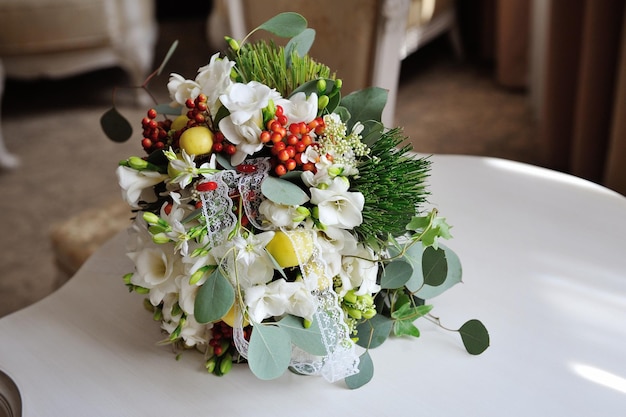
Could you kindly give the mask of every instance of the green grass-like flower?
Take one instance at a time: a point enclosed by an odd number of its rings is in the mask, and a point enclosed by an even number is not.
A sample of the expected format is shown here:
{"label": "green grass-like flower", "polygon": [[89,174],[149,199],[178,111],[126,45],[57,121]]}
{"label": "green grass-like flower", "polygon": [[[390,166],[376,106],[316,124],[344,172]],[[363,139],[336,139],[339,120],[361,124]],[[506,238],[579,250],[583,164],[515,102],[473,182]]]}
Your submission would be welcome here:
{"label": "green grass-like flower", "polygon": [[238,51],[229,57],[236,62],[237,80],[244,83],[256,81],[275,88],[284,97],[289,97],[291,92],[306,82],[323,78],[335,78],[329,67],[312,59],[308,54],[302,57],[295,53],[291,54],[291,63],[288,68],[284,47],[278,46],[272,42],[259,41],[254,43],[246,44]]}
{"label": "green grass-like flower", "polygon": [[358,166],[359,174],[357,178],[352,179],[352,187],[364,194],[365,200],[365,206],[363,210],[363,223],[355,229],[361,240],[379,239],[384,241],[389,234],[396,237],[406,233],[405,227],[417,213],[429,194],[425,184],[430,168],[431,162],[425,158],[419,158],[410,154],[413,148],[410,142],[400,146],[407,139],[400,128],[395,128],[382,133],[382,137],[372,144],[370,157],[362,161]]}

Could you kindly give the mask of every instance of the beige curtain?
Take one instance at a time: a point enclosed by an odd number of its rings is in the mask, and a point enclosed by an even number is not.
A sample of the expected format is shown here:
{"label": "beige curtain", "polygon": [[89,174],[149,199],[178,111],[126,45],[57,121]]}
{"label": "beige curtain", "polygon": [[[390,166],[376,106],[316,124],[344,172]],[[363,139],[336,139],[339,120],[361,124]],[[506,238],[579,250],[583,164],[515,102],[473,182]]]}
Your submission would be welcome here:
{"label": "beige curtain", "polygon": [[542,111],[539,117],[542,153],[546,166],[573,174],[605,185],[626,195],[626,30],[626,9],[624,0],[552,0],[550,8],[544,88]]}

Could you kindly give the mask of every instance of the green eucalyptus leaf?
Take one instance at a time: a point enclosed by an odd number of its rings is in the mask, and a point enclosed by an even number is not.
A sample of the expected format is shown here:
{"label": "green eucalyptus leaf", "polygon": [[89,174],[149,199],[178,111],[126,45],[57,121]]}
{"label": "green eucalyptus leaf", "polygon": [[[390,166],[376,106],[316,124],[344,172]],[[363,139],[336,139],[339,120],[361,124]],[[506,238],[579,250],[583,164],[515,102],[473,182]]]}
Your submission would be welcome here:
{"label": "green eucalyptus leaf", "polygon": [[328,353],[324,344],[318,321],[315,318],[307,329],[303,324],[303,319],[292,315],[287,315],[278,321],[278,325],[289,333],[292,342],[301,349],[313,355],[320,356],[326,356]]}
{"label": "green eucalyptus leaf", "polygon": [[448,272],[447,262],[444,249],[435,249],[432,247],[426,247],[423,253],[422,260],[422,269],[424,277],[424,281],[426,285],[435,286],[439,286],[445,282]]}
{"label": "green eucalyptus leaf", "polygon": [[342,98],[341,105],[347,109],[352,116],[347,125],[348,131],[351,131],[356,121],[365,121],[370,120],[381,121],[383,111],[387,101],[388,91],[379,87],[370,87],[352,93]]}
{"label": "green eucalyptus leaf", "polygon": [[290,337],[286,330],[278,326],[255,323],[252,332],[248,349],[248,360],[249,366],[254,375],[263,380],[268,380],[278,378],[286,371],[290,363],[292,347]]}
{"label": "green eucalyptus leaf", "polygon": [[300,14],[293,12],[285,12],[277,15],[260,25],[257,29],[261,29],[267,31],[280,37],[290,38],[296,36],[302,32],[307,28],[307,20]]}
{"label": "green eucalyptus leaf", "polygon": [[222,154],[217,153],[219,154],[215,154],[216,156],[216,161],[219,166],[226,170],[231,170],[235,169],[231,164],[229,159],[227,158]]}
{"label": "green eucalyptus leaf", "polygon": [[[414,272],[411,278],[406,284],[406,288],[419,298],[424,299],[431,299],[441,294],[453,286],[461,282],[462,276],[462,269],[460,260],[456,254],[450,249],[440,243],[439,248],[445,251],[447,267],[447,273],[444,282],[437,286],[434,286],[426,284],[423,270],[421,266],[423,261],[422,257],[424,250],[422,246],[418,245],[412,245],[407,254],[411,254],[410,259],[414,266]],[[420,267],[415,267],[415,265],[420,265]]]}
{"label": "green eucalyptus leaf", "polygon": [[293,183],[279,178],[268,176],[263,181],[261,185],[261,191],[266,198],[277,204],[295,206],[303,204],[309,199],[306,193],[299,187]]}
{"label": "green eucalyptus leaf", "polygon": [[315,30],[310,28],[306,28],[302,32],[290,39],[285,48],[285,54],[287,58],[287,68],[291,67],[291,54],[294,52],[301,57],[305,56],[309,51],[314,42],[315,38]]}
{"label": "green eucalyptus leaf", "polygon": [[160,114],[167,115],[177,116],[181,115],[182,108],[180,107],[173,107],[168,103],[163,103],[154,107],[156,111]]}
{"label": "green eucalyptus leaf", "polygon": [[380,282],[381,288],[386,289],[395,289],[403,287],[413,274],[413,268],[410,263],[401,259],[397,259],[389,263],[385,266],[381,275]]}
{"label": "green eucalyptus leaf", "polygon": [[461,326],[458,330],[461,336],[464,345],[468,353],[475,355],[481,354],[483,352],[490,346],[490,340],[489,333],[483,323],[473,318]]}
{"label": "green eucalyptus leaf", "polygon": [[175,51],[178,45],[179,41],[175,40],[170,47],[164,58],[157,71],[157,75],[160,75],[168,62]]}
{"label": "green eucalyptus leaf", "polygon": [[349,389],[356,389],[361,387],[370,382],[373,377],[374,371],[374,367],[373,362],[367,350],[359,357],[358,373],[345,378],[344,380]]}
{"label": "green eucalyptus leaf", "polygon": [[348,121],[350,120],[351,116],[350,112],[345,107],[341,106],[337,106],[334,111],[334,113],[338,114],[343,122],[347,124]]}
{"label": "green eucalyptus leaf", "polygon": [[362,142],[371,147],[375,143],[381,138],[384,131],[384,125],[380,121],[370,120],[362,121],[364,128],[361,134],[362,138]]}
{"label": "green eucalyptus leaf", "polygon": [[100,121],[101,127],[108,138],[113,141],[120,143],[126,142],[132,135],[133,130],[131,125],[125,117],[121,115],[114,106],[102,115]]}
{"label": "green eucalyptus leaf", "polygon": [[231,308],[235,299],[235,294],[233,286],[225,276],[221,273],[218,267],[209,276],[206,281],[200,288],[197,293],[194,306],[194,313],[196,320],[200,323],[206,323],[218,320],[225,316]]}
{"label": "green eucalyptus leaf", "polygon": [[389,336],[392,330],[393,325],[393,321],[381,314],[377,314],[371,319],[359,324],[357,330],[359,337],[357,344],[365,348],[373,349],[381,345]]}

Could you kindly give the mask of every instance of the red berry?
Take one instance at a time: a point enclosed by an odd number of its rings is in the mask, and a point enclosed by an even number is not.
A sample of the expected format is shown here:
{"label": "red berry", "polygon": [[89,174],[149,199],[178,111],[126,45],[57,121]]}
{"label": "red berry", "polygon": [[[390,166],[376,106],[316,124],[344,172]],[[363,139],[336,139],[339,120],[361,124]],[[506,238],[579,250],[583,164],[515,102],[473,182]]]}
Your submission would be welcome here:
{"label": "red berry", "polygon": [[275,132],[271,134],[270,139],[274,144],[280,143],[284,137],[279,134],[280,133]]}
{"label": "red berry", "polygon": [[295,169],[297,165],[296,161],[295,160],[290,158],[286,161],[285,162],[285,166],[288,171],[291,171]]}
{"label": "red berry", "polygon": [[299,138],[295,135],[293,134],[291,134],[287,136],[287,144],[290,145],[295,145],[299,142]]}
{"label": "red berry", "polygon": [[199,111],[203,112],[207,110],[207,104],[204,102],[199,102],[196,106],[196,107]]}
{"label": "red berry", "polygon": [[187,108],[192,109],[196,106],[195,105],[194,100],[193,100],[190,98],[186,100],[185,104]]}
{"label": "red berry", "polygon": [[296,152],[301,153],[305,151],[307,147],[307,145],[303,143],[305,142],[299,141],[294,145]]}
{"label": "red berry", "polygon": [[206,103],[207,101],[207,96],[205,94],[201,93],[196,97],[195,103]]}
{"label": "red berry", "polygon": [[280,161],[284,162],[288,160],[290,157],[288,152],[285,148],[277,153],[277,157]]}
{"label": "red berry", "polygon": [[197,113],[196,115],[195,113],[194,120],[199,124],[204,123],[205,121],[205,116],[203,114],[199,113]]}
{"label": "red berry", "polygon": [[231,144],[227,144],[224,149],[225,153],[229,155],[234,155],[236,152],[237,151],[235,145]]}
{"label": "red berry", "polygon": [[296,152],[295,148],[292,146],[287,146],[285,149],[289,156],[289,158],[293,158],[295,156]]}
{"label": "red berry", "polygon": [[153,109],[149,109],[147,113],[147,117],[151,119],[155,119],[157,116],[157,112],[156,110],[152,108]]}
{"label": "red berry", "polygon": [[284,115],[277,115],[277,119],[276,120],[283,126],[287,125],[288,121],[288,118]]}
{"label": "red berry", "polygon": [[260,134],[260,138],[259,138],[262,143],[268,143],[271,139],[271,135],[269,131],[264,131]]}
{"label": "red berry", "polygon": [[222,152],[223,148],[223,143],[219,142],[215,143],[214,142],[212,150],[215,152],[219,153]]}
{"label": "red berry", "polygon": [[143,148],[148,149],[154,144],[150,138],[143,138],[142,143]]}
{"label": "red berry", "polygon": [[280,164],[276,166],[274,170],[277,175],[280,176],[285,175],[287,171],[287,170],[284,164]]}
{"label": "red berry", "polygon": [[278,105],[279,106],[276,106],[275,114],[276,116],[280,116],[284,115],[284,110],[282,106]]}

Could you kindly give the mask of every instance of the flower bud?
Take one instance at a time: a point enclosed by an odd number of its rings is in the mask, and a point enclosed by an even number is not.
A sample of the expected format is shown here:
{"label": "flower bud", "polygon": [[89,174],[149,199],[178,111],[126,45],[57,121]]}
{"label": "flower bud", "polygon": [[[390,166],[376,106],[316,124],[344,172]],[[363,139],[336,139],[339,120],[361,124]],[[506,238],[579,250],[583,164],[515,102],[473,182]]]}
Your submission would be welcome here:
{"label": "flower bud", "polygon": [[377,313],[375,309],[373,308],[369,308],[364,311],[362,315],[363,315],[363,318],[368,319],[368,320],[374,317]]}
{"label": "flower bud", "polygon": [[329,175],[332,177],[337,177],[342,175],[344,171],[344,169],[342,166],[332,165],[328,170]]}
{"label": "flower bud", "polygon": [[329,103],[330,100],[328,96],[326,95],[320,95],[318,99],[318,109],[321,110],[327,107]]}
{"label": "flower bud", "polygon": [[232,50],[236,52],[239,51],[240,47],[239,43],[234,39],[228,36],[225,36],[225,39],[227,43]]}
{"label": "flower bud", "polygon": [[304,216],[308,216],[311,214],[309,209],[306,207],[302,206],[298,206],[295,211]]}
{"label": "flower bud", "polygon": [[123,281],[126,285],[131,284],[131,280],[133,275],[133,273],[128,273],[123,276]]}
{"label": "flower bud", "polygon": [[232,357],[230,353],[227,353],[221,360],[219,370],[220,370],[220,374],[223,375],[227,374],[232,368]]}
{"label": "flower bud", "polygon": [[159,217],[155,214],[151,212],[143,212],[142,218],[143,216],[143,218],[148,224],[155,225],[159,223]]}
{"label": "flower bud", "polygon": [[152,236],[152,238],[153,242],[157,244],[164,244],[170,242],[169,236],[168,238],[164,233],[158,233]]}
{"label": "flower bud", "polygon": [[325,79],[321,78],[322,79],[319,79],[316,86],[317,86],[317,90],[319,94],[321,94],[325,93],[327,85]]}
{"label": "flower bud", "polygon": [[362,317],[362,313],[360,310],[353,308],[348,308],[347,311],[349,316],[357,320],[360,320]]}
{"label": "flower bud", "polygon": [[209,373],[213,373],[216,367],[217,362],[217,358],[214,356],[213,356],[207,360],[205,364],[205,367]]}
{"label": "flower bud", "polygon": [[139,157],[133,156],[128,159],[128,165],[132,168],[138,170],[143,170],[148,168],[148,162],[143,159]]}
{"label": "flower bud", "polygon": [[357,299],[357,297],[352,289],[344,295],[343,299],[349,303],[356,303]]}
{"label": "flower bud", "polygon": [[303,321],[303,327],[306,329],[310,328],[312,324],[312,321],[305,319]]}
{"label": "flower bud", "polygon": [[151,291],[149,289],[142,287],[138,286],[134,286],[133,289],[136,293],[141,294],[147,294]]}

